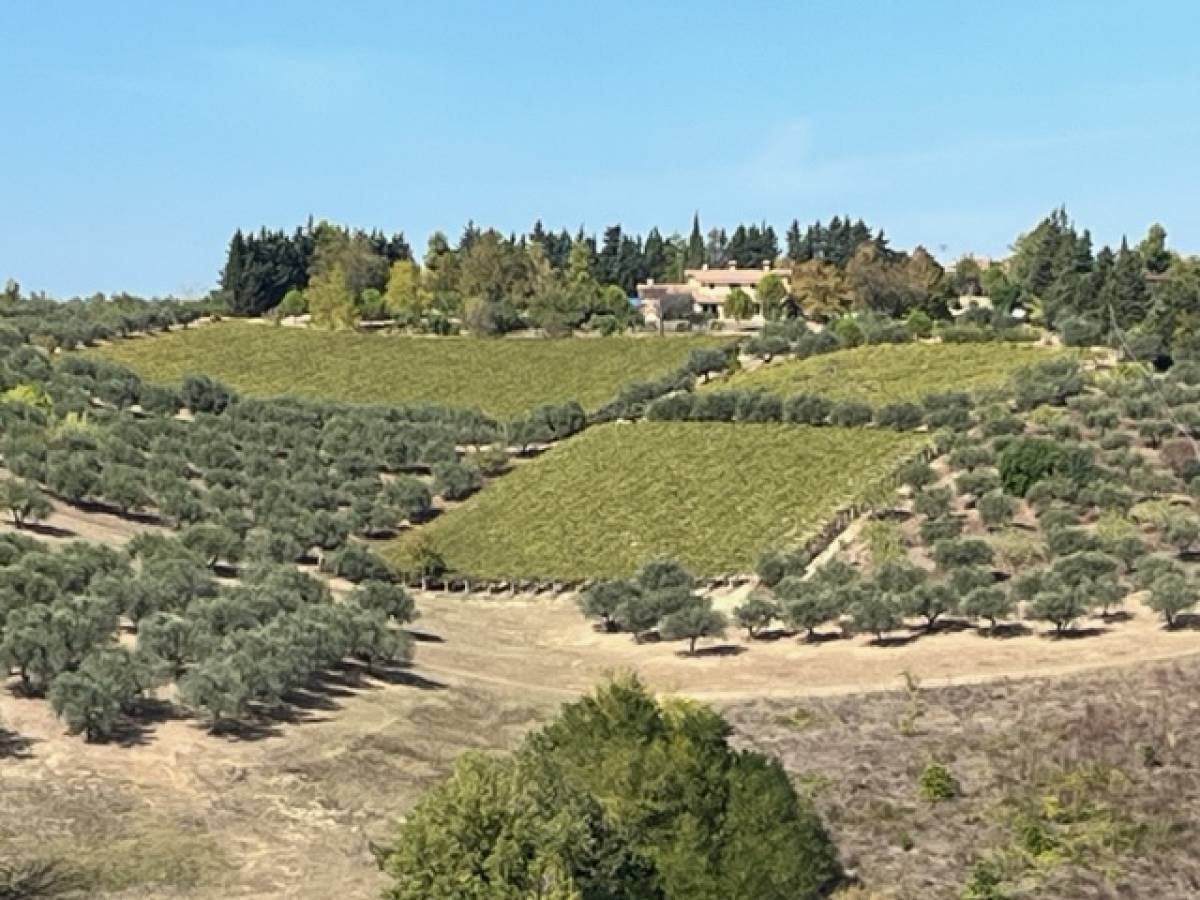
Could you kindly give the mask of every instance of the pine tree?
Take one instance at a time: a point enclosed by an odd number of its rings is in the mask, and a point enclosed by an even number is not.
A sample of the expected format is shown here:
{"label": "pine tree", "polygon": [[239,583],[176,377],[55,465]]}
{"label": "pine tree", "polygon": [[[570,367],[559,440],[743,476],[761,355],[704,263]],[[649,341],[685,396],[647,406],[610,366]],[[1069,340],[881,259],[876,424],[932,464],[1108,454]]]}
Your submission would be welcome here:
{"label": "pine tree", "polygon": [[797,219],[793,219],[786,233],[787,258],[794,263],[804,263],[810,258],[807,253],[807,247]]}
{"label": "pine tree", "polygon": [[640,269],[640,276],[644,278],[652,278],[656,281],[663,281],[667,265],[664,241],[657,227],[651,229],[645,241]]}
{"label": "pine tree", "polygon": [[1108,315],[1115,318],[1118,326],[1123,329],[1131,327],[1143,321],[1149,308],[1150,296],[1143,274],[1142,261],[1138,254],[1129,248],[1127,241],[1123,238],[1115,259],[1111,275],[1106,281],[1100,296],[1101,304]]}

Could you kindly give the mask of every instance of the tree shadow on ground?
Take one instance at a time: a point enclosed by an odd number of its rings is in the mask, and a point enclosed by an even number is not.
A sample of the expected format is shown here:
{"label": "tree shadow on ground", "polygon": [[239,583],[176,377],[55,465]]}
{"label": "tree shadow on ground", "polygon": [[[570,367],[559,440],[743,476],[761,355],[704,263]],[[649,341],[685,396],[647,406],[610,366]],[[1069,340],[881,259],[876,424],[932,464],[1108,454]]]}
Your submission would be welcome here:
{"label": "tree shadow on ground", "polygon": [[740,655],[747,652],[745,646],[730,644],[721,644],[708,647],[698,648],[690,654],[686,649],[677,651],[676,655],[683,658],[726,657]]}
{"label": "tree shadow on ground", "polygon": [[31,748],[36,741],[0,725],[0,759],[26,759],[32,757]]}
{"label": "tree shadow on ground", "polygon": [[969,620],[958,618],[939,618],[932,626],[920,629],[917,635],[925,635],[932,636],[940,634],[954,634],[973,629],[975,627]]}
{"label": "tree shadow on ground", "polygon": [[999,623],[993,627],[984,626],[978,631],[982,637],[1001,640],[1028,636],[1033,632],[1027,625],[1018,622]]}
{"label": "tree shadow on ground", "polygon": [[39,522],[27,522],[18,527],[20,531],[29,532],[43,537],[60,538],[72,538],[78,536],[77,532],[70,529]]}
{"label": "tree shadow on ground", "polygon": [[815,631],[801,637],[798,643],[805,646],[820,646],[824,644],[837,642],[849,639],[850,635],[840,631]]}
{"label": "tree shadow on ground", "polygon": [[1177,631],[1184,630],[1200,630],[1200,614],[1190,613],[1176,615],[1173,625],[1169,630]]}
{"label": "tree shadow on ground", "polygon": [[1130,621],[1134,618],[1134,614],[1127,610],[1115,610],[1110,612],[1101,614],[1099,618],[1106,623],[1124,623]]}
{"label": "tree shadow on ground", "polygon": [[412,671],[411,664],[395,664],[387,666],[376,665],[369,676],[391,685],[407,686],[423,690],[445,690],[449,687],[444,683],[424,676]]}
{"label": "tree shadow on ground", "polygon": [[906,646],[926,635],[925,630],[905,634],[888,634],[881,637],[877,636],[873,638],[869,641],[870,646],[885,648],[890,648]]}
{"label": "tree shadow on ground", "polygon": [[754,642],[758,642],[769,643],[794,637],[798,634],[795,630],[786,628],[776,628],[774,629],[764,629],[753,636],[750,640]]}
{"label": "tree shadow on ground", "polygon": [[277,722],[261,716],[253,716],[237,720],[224,719],[214,725],[199,721],[195,725],[213,738],[222,739],[232,742],[253,742],[281,736],[282,731]]}
{"label": "tree shadow on ground", "polygon": [[1108,632],[1110,628],[1099,626],[1092,627],[1067,628],[1061,631],[1052,630],[1041,634],[1042,638],[1055,641],[1062,640],[1074,640],[1095,637]]}
{"label": "tree shadow on ground", "polygon": [[132,510],[128,511],[123,511],[112,505],[100,502],[84,500],[68,501],[70,505],[86,513],[96,513],[112,515],[127,521],[145,525],[163,525],[164,523],[161,517],[152,513]]}
{"label": "tree shadow on ground", "polygon": [[406,633],[415,641],[423,643],[445,643],[445,638],[439,635],[429,632],[410,629],[406,629]]}

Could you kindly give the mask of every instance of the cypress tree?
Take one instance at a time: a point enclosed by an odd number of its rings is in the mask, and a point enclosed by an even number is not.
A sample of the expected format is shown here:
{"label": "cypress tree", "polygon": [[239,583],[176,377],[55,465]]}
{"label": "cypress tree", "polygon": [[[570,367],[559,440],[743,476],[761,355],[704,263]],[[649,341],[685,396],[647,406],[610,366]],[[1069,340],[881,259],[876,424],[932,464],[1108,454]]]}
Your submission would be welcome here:
{"label": "cypress tree", "polygon": [[700,228],[698,213],[694,213],[692,228],[688,241],[685,262],[685,268],[700,268],[706,260],[706,246]]}

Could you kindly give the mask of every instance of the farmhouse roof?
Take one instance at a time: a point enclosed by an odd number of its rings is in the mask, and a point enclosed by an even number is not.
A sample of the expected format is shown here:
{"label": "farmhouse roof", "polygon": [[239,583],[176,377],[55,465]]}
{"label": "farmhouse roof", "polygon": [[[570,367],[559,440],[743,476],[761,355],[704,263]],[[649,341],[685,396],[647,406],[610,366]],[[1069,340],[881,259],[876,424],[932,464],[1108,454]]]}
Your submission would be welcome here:
{"label": "farmhouse roof", "polygon": [[714,268],[707,269],[685,269],[685,277],[705,283],[720,285],[730,285],[749,286],[756,285],[765,275],[773,274],[783,278],[790,278],[792,273],[788,268],[728,268],[724,269]]}

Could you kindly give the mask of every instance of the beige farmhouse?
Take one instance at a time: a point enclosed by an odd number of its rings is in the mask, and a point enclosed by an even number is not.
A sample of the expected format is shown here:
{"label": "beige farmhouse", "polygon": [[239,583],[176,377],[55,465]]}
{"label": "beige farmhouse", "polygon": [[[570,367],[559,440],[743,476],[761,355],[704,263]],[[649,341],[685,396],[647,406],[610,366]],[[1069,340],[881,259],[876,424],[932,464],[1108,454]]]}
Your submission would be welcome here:
{"label": "beige farmhouse", "polygon": [[790,290],[791,270],[786,268],[774,268],[766,262],[761,269],[739,268],[732,262],[727,268],[711,268],[706,265],[699,269],[688,269],[684,271],[685,280],[681,283],[655,283],[652,279],[636,287],[646,321],[650,324],[658,323],[667,309],[667,316],[683,307],[685,313],[704,315],[720,321],[734,321],[725,308],[725,302],[733,288],[740,288],[751,297],[753,312],[748,324],[761,325],[763,321],[762,311],[756,295],[757,285],[764,276],[774,273]]}

